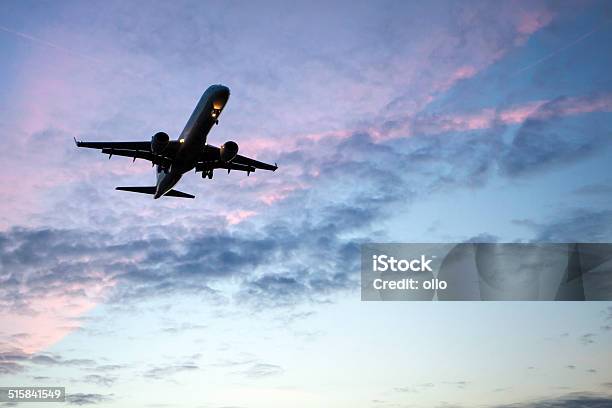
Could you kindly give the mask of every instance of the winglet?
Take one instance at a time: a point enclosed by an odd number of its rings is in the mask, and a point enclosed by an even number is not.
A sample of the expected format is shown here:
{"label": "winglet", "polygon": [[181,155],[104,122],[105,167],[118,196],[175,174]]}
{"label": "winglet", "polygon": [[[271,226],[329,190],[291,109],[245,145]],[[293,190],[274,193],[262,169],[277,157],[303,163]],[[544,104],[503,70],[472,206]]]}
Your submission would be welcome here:
{"label": "winglet", "polygon": [[78,141],[77,141],[76,137],[74,137],[74,141],[76,146],[79,147],[80,147],[80,143],[82,142]]}

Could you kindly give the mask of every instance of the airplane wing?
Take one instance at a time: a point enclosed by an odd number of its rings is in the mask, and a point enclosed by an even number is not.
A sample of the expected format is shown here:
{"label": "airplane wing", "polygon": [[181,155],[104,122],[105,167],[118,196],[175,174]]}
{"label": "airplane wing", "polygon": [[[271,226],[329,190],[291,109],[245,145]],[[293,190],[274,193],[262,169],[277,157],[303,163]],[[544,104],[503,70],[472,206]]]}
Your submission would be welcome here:
{"label": "airplane wing", "polygon": [[273,165],[252,159],[238,154],[231,162],[224,162],[220,160],[220,151],[218,147],[206,145],[196,166],[196,171],[206,171],[220,168],[230,170],[246,171],[248,175],[258,169],[274,171],[279,167],[275,164]]}
{"label": "airplane wing", "polygon": [[232,161],[232,164],[236,164],[246,166],[251,166],[260,169],[274,171],[279,167],[276,164],[272,165],[252,159],[241,155],[237,155]]}
{"label": "airplane wing", "polygon": [[160,164],[166,166],[172,163],[175,154],[178,149],[179,145],[177,141],[170,141],[162,154],[154,154],[151,150],[151,141],[123,142],[89,142],[77,141],[75,138],[75,144],[79,147],[98,149],[104,154],[108,154],[110,159],[113,155],[135,158],[151,161],[154,164]]}

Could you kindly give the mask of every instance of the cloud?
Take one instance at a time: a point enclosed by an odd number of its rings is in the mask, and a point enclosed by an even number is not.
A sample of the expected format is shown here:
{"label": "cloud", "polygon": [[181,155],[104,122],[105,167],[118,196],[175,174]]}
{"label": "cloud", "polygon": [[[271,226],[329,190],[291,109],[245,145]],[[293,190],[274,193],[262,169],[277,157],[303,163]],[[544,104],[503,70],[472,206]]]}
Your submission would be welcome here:
{"label": "cloud", "polygon": [[180,333],[187,331],[196,330],[201,330],[207,328],[207,326],[205,325],[197,324],[193,324],[185,322],[183,322],[183,323],[177,326],[166,327],[161,329],[162,332],[169,333],[173,334]]}
{"label": "cloud", "polygon": [[0,359],[0,376],[4,375],[15,374],[16,374],[24,370],[24,367],[18,363],[14,361],[9,361]]}
{"label": "cloud", "polygon": [[105,402],[110,401],[112,395],[106,395],[94,393],[76,393],[72,394],[66,394],[66,402],[70,405],[90,405],[97,404]]}
{"label": "cloud", "polygon": [[34,354],[28,353],[23,350],[9,346],[0,346],[0,376],[16,374],[25,371],[34,365],[72,367],[90,367],[95,365],[95,361],[88,359],[65,359],[60,356],[52,354]]}
{"label": "cloud", "polygon": [[119,370],[125,368],[125,366],[124,365],[112,364],[104,364],[102,365],[98,365],[92,369],[99,372],[106,372]]}
{"label": "cloud", "polygon": [[199,369],[198,365],[191,363],[183,364],[161,366],[155,367],[148,370],[142,375],[146,378],[160,380],[165,379],[174,375],[175,374],[188,371],[194,371]]}
{"label": "cloud", "polygon": [[586,408],[602,408],[609,407],[612,403],[612,396],[603,394],[573,393],[560,397],[550,397],[552,398],[528,402],[517,403],[506,405],[496,405],[490,407],[492,408],[573,408],[577,407]]}
{"label": "cloud", "polygon": [[245,355],[242,359],[228,360],[222,360],[210,366],[232,369],[230,373],[242,376],[251,379],[259,379],[283,374],[285,371],[281,366],[274,364],[259,361],[249,355]]}
{"label": "cloud", "polygon": [[400,393],[416,393],[428,390],[429,389],[433,388],[437,385],[433,383],[420,383],[422,384],[417,384],[413,386],[410,386],[398,387],[393,390]]}
{"label": "cloud", "polygon": [[549,10],[543,9],[545,10],[521,10],[518,24],[517,29],[520,33],[527,34],[531,34],[541,29],[547,25],[551,22],[553,17],[553,13]]}
{"label": "cloud", "polygon": [[540,242],[609,242],[612,232],[612,211],[593,209],[576,209],[563,212],[554,218],[538,223],[527,220],[517,221],[519,224],[524,225],[534,230],[536,234],[535,241]]}
{"label": "cloud", "polygon": [[80,381],[87,383],[95,384],[101,386],[109,387],[113,385],[118,378],[114,376],[110,376],[95,374],[84,375]]}
{"label": "cloud", "polygon": [[[583,408],[606,408],[612,405],[612,396],[607,394],[587,393],[576,392],[561,396],[556,396],[528,401],[508,404],[492,404],[484,405],[488,408],[574,408],[578,407]],[[457,405],[451,404],[445,402],[438,407],[460,407],[463,405]]]}
{"label": "cloud", "polygon": [[25,353],[8,345],[4,345],[0,343],[2,347],[0,350],[0,376],[15,374],[19,373],[25,370],[24,364],[27,360],[30,357]]}
{"label": "cloud", "polygon": [[596,107],[606,106],[608,112],[612,107],[611,97],[607,96],[604,98],[578,101],[565,98],[559,98],[545,103],[532,113],[528,117],[522,124],[509,147],[502,156],[499,163],[502,173],[511,176],[518,176],[555,166],[564,165],[581,160],[588,156],[609,146],[609,140],[607,136],[612,129],[607,120],[602,117],[591,117],[591,121],[577,122],[563,115],[570,113],[584,113]]}
{"label": "cloud", "polygon": [[579,338],[580,343],[584,344],[582,345],[587,345],[595,343],[594,337],[595,339],[596,335],[595,333],[586,333],[588,334],[581,335]]}
{"label": "cloud", "polygon": [[254,363],[254,359],[252,358],[245,358],[247,359],[237,360],[225,360],[212,364],[213,366],[222,367],[232,367],[246,365],[253,363]]}
{"label": "cloud", "polygon": [[437,383],[430,382],[394,388],[393,391],[400,393],[419,393],[433,390],[433,388],[440,387],[447,387],[449,386],[460,390],[464,390],[472,383],[469,381],[459,380],[461,381],[444,381]]}
{"label": "cloud", "polygon": [[[90,269],[78,253],[88,247],[86,234],[68,231],[60,232],[45,230],[30,231],[20,230],[0,233],[0,264],[3,268],[3,272],[0,276],[0,310],[7,314],[18,315],[20,319],[14,319],[9,327],[14,331],[5,335],[11,337],[12,344],[16,344],[27,352],[32,353],[60,338],[75,328],[72,317],[80,315],[95,305],[96,299],[113,283],[99,271]],[[20,333],[27,333],[27,336],[13,337]],[[66,279],[60,280],[61,274]],[[76,273],[75,268],[81,272]]]}
{"label": "cloud", "polygon": [[[239,211],[234,211],[229,213],[226,217],[228,221],[229,224],[232,225],[238,224],[243,221],[257,214],[255,213],[257,212],[246,210],[237,210]],[[270,200],[267,201],[270,202]]]}
{"label": "cloud", "polygon": [[464,389],[471,383],[468,381],[452,381],[448,382],[444,382],[444,384],[448,385],[452,385],[455,386],[460,389]]}
{"label": "cloud", "polygon": [[30,361],[35,364],[53,366],[90,366],[95,365],[95,361],[90,359],[64,359],[60,357],[47,354],[38,354],[31,357]]}
{"label": "cloud", "polygon": [[565,117],[596,112],[612,112],[612,94],[595,94],[581,97],[562,97],[551,100],[541,100],[528,102],[504,108],[486,108],[477,112],[460,114],[421,114],[416,117],[412,126],[411,134],[435,134],[451,132],[462,132],[494,128],[503,125],[512,125],[523,124],[529,120],[533,125],[534,121],[546,122]]}
{"label": "cloud", "polygon": [[283,368],[277,365],[264,363],[258,363],[253,365],[246,370],[240,373],[249,378],[253,378],[257,379],[281,374],[284,372]]}
{"label": "cloud", "polygon": [[588,184],[578,188],[574,190],[574,194],[581,195],[597,196],[599,195],[604,196],[608,196],[612,194],[612,184],[600,183],[596,183],[594,184]]}

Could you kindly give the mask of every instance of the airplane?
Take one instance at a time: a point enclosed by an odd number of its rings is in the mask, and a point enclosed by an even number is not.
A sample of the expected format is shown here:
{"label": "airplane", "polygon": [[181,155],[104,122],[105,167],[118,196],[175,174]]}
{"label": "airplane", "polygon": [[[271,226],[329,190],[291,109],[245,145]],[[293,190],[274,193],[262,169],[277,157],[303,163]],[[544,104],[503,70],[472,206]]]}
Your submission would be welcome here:
{"label": "airplane", "polygon": [[227,169],[228,173],[232,170],[245,171],[249,175],[257,169],[275,171],[279,166],[261,162],[238,154],[238,144],[230,140],[217,147],[207,144],[207,136],[213,126],[219,124],[219,117],[228,101],[230,94],[229,88],[222,85],[212,85],[205,91],[177,140],[171,140],[167,133],[157,132],[150,141],[118,142],[87,142],[74,140],[77,147],[100,149],[103,154],[109,154],[109,159],[114,155],[147,160],[156,166],[156,186],[126,187],[116,187],[116,190],[133,192],[153,195],[154,200],[164,196],[187,198],[195,198],[195,196],[173,189],[185,173],[193,169],[197,172],[202,172],[202,178],[212,179],[214,169]]}

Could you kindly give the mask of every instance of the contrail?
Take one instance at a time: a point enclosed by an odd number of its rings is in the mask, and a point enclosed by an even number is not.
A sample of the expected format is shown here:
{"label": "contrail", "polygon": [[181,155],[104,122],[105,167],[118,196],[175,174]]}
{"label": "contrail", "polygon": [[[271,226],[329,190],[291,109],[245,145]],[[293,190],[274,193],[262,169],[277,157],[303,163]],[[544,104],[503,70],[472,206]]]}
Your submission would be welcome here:
{"label": "contrail", "polygon": [[13,30],[4,26],[0,25],[0,30],[14,35],[38,44],[46,46],[67,54],[80,58],[88,60],[97,64],[101,64],[103,62],[87,55],[77,52],[47,41],[41,39],[19,31]]}
{"label": "contrail", "polygon": [[520,69],[511,76],[519,75],[519,74],[540,64],[548,60],[563,51],[581,42],[589,37],[601,28],[602,25],[594,28],[588,32],[584,34],[562,47],[556,50],[536,61]]}

